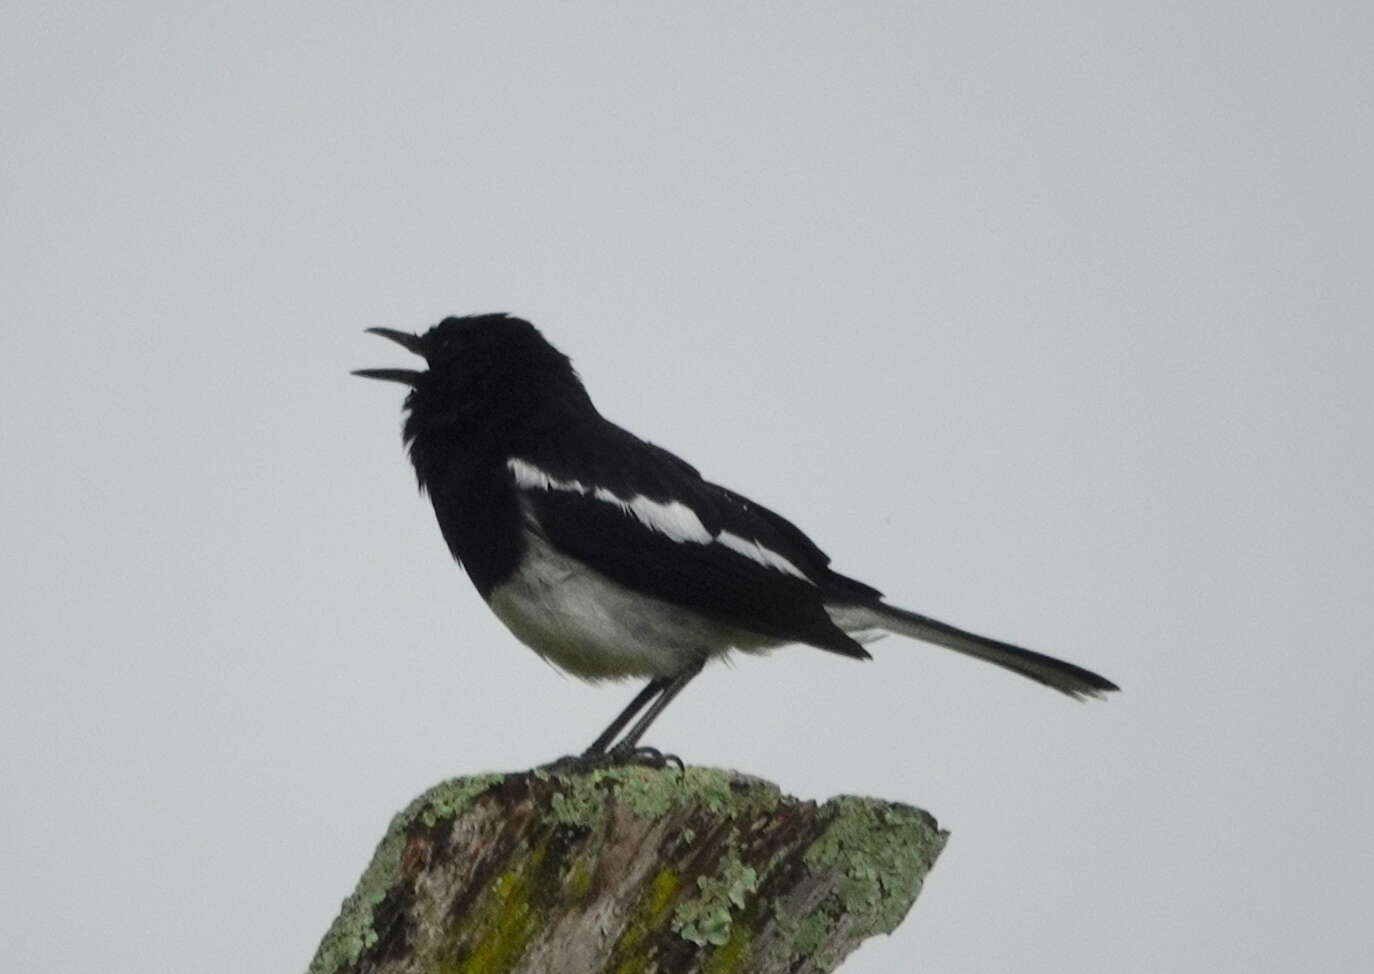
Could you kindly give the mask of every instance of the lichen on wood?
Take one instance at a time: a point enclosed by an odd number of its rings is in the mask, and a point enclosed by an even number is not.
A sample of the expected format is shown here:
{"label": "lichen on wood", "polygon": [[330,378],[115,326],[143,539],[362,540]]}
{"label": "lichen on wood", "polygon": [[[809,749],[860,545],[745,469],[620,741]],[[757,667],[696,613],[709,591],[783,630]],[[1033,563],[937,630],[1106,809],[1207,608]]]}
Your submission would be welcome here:
{"label": "lichen on wood", "polygon": [[464,974],[714,973],[831,972],[864,938],[893,930],[909,910],[947,837],[926,812],[874,799],[843,796],[820,805],[785,796],[769,782],[726,771],[622,766],[455,778],[426,792],[395,818],[367,870],[319,947],[309,974],[360,972]]}

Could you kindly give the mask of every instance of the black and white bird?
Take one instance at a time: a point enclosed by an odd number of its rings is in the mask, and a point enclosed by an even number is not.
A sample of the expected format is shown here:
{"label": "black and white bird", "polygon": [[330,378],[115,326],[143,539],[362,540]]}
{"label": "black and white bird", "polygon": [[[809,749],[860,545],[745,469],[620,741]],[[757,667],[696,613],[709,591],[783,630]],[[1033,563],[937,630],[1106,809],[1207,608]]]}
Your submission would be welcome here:
{"label": "black and white bird", "polygon": [[427,369],[363,369],[353,374],[408,385],[403,433],[421,490],[429,495],[446,544],[487,604],[517,638],[556,666],[587,680],[647,677],[647,686],[586,751],[585,757],[633,755],[647,727],[707,662],[732,650],[753,653],[796,642],[860,660],[871,658],[860,642],[876,634],[898,633],[984,660],[1080,700],[1119,689],[1112,682],[1079,666],[961,629],[886,603],[878,590],[834,571],[826,554],[789,520],[729,489],[707,481],[687,462],[602,417],[569,361],[527,321],[501,313],[448,318],[419,336],[383,327],[368,329],[425,358]]}

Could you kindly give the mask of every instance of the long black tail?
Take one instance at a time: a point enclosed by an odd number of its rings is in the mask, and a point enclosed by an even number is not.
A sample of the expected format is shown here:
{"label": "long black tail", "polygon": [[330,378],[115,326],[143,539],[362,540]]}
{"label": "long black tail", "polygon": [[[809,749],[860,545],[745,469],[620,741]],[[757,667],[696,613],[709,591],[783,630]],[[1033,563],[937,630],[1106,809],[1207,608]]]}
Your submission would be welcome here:
{"label": "long black tail", "polygon": [[865,605],[839,604],[826,607],[836,624],[846,630],[884,630],[941,646],[992,663],[1077,699],[1104,697],[1105,693],[1119,690],[1118,686],[1101,676],[1077,665],[1017,646],[965,631],[934,619],[880,602]]}

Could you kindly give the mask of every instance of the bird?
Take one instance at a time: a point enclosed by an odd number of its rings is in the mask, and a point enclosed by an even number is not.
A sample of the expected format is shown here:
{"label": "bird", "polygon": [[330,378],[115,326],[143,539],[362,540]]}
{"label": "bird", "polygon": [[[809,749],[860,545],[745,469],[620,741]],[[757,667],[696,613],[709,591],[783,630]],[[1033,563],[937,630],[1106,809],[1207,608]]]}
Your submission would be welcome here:
{"label": "bird", "polygon": [[425,369],[377,368],[354,370],[353,375],[406,385],[402,433],[420,490],[429,496],[444,542],[490,609],[518,640],[555,666],[589,682],[642,678],[646,685],[577,759],[592,761],[662,757],[661,751],[640,745],[646,731],[709,661],[737,652],[758,653],[797,643],[861,661],[872,658],[864,644],[881,635],[898,634],[978,658],[1076,699],[1100,698],[1120,687],[1088,669],[890,604],[878,589],[831,569],[830,558],[791,521],[735,491],[707,480],[690,463],[601,416],[570,360],[529,321],[505,312],[446,317],[420,334],[380,326],[366,329],[425,359]]}

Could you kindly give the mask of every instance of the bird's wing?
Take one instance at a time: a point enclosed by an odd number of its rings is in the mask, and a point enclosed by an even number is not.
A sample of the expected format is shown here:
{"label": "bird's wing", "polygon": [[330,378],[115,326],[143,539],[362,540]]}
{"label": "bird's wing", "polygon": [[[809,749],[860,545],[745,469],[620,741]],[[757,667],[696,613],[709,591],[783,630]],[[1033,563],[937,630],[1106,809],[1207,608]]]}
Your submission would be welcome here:
{"label": "bird's wing", "polygon": [[674,455],[609,424],[594,436],[578,436],[576,462],[552,449],[508,458],[507,466],[522,503],[533,523],[555,547],[626,587],[693,610],[718,621],[771,638],[805,643],[855,657],[868,657],[862,647],[832,622],[823,605],[835,582],[868,588],[829,571],[827,557],[798,529],[779,516],[733,492],[704,481],[695,469]]}

